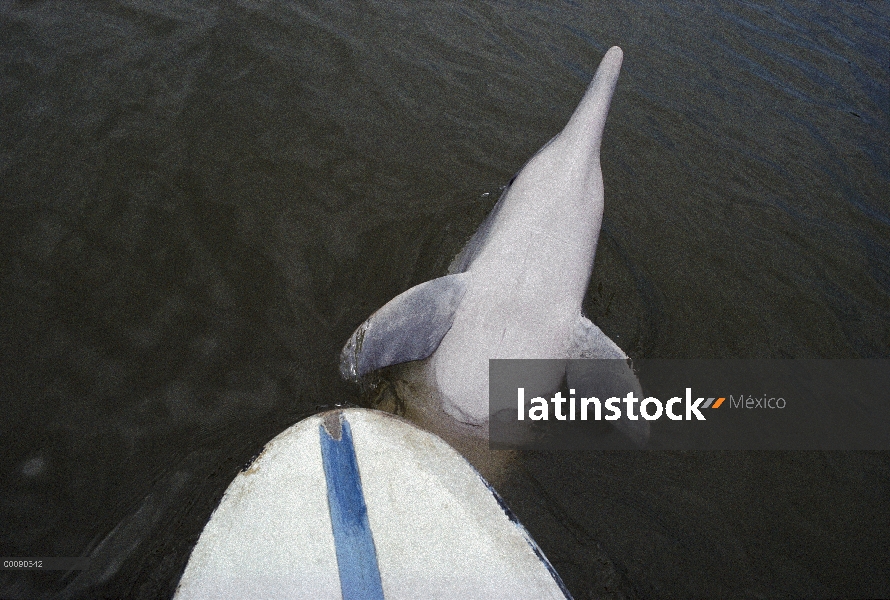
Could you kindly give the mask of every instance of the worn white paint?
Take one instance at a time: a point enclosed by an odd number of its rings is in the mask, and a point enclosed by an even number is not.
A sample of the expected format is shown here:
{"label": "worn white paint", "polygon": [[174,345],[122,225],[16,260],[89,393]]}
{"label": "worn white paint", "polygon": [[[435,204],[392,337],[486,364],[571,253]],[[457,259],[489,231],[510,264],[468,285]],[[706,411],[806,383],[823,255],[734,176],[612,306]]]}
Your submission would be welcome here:
{"label": "worn white paint", "polygon": [[[566,598],[522,526],[510,520],[482,478],[455,450],[433,435],[388,414],[370,410],[350,409],[341,411],[351,428],[385,599],[471,599],[537,600]],[[275,438],[251,467],[234,479],[202,533],[178,586],[175,599],[287,598],[294,600],[340,599],[340,587],[319,442],[319,427],[325,415],[319,415],[303,420]]]}

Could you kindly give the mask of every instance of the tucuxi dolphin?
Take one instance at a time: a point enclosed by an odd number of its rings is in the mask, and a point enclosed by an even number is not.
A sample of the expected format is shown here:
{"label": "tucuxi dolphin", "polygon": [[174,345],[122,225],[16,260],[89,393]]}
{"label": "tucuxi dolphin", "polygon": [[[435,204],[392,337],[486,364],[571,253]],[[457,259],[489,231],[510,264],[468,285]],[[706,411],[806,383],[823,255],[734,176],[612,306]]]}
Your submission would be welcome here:
{"label": "tucuxi dolphin", "polygon": [[[356,380],[383,367],[417,361],[425,381],[435,395],[434,406],[423,408],[428,417],[454,421],[448,425],[470,435],[488,435],[488,358],[537,358],[560,359],[589,358],[627,359],[627,355],[580,311],[589,282],[603,216],[604,192],[600,162],[600,147],[606,118],[623,59],[622,49],[613,46],[604,56],[594,78],[567,125],[525,164],[504,192],[492,212],[449,267],[449,275],[417,285],[394,298],[365,321],[350,338],[342,351],[340,369],[344,378]],[[557,389],[564,377],[568,387],[584,387],[583,376],[573,374],[570,362],[568,370],[542,377],[543,394]],[[614,424],[638,444],[644,444],[650,434],[647,421],[621,419]],[[623,371],[617,375],[639,393],[639,385],[628,361],[618,361]],[[433,424],[434,431],[443,429],[442,423]]]}

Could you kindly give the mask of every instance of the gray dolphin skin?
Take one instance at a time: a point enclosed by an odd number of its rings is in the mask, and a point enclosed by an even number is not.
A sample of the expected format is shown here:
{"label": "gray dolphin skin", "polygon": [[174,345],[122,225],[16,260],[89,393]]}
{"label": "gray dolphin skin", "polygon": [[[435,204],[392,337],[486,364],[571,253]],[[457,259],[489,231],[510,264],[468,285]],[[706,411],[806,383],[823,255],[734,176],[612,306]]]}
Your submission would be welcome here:
{"label": "gray dolphin skin", "polygon": [[[627,359],[627,355],[593,323],[582,315],[581,306],[590,278],[603,215],[604,191],[600,162],[600,148],[606,118],[623,59],[622,49],[613,46],[604,56],[594,78],[566,127],[527,162],[504,192],[494,209],[450,266],[449,275],[415,286],[394,298],[365,321],[348,340],[342,352],[340,370],[344,378],[356,380],[382,367],[421,360],[428,386],[436,391],[439,414],[447,415],[466,430],[487,436],[488,408],[488,358],[559,359],[592,358]],[[560,370],[541,374],[541,394],[555,391],[565,376],[568,386],[581,392],[591,384],[568,363],[562,363]],[[621,419],[614,425],[640,446],[649,438],[647,421]],[[614,376],[639,394],[639,384],[627,360]]]}

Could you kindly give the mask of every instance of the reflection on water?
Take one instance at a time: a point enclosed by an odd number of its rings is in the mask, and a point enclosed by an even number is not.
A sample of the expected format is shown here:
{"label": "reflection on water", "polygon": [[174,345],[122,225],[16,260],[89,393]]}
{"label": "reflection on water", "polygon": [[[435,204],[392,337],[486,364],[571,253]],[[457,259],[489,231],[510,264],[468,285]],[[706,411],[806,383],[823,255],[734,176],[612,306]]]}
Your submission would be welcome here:
{"label": "reflection on water", "polygon": [[[0,554],[7,556],[93,556],[91,570],[71,573],[3,572],[0,596],[12,598],[112,596],[149,598],[171,594],[192,545],[229,480],[266,440],[319,407],[355,400],[357,391],[337,377],[338,351],[358,322],[408,286],[442,275],[511,175],[565,123],[608,46],[621,45],[626,57],[603,142],[606,218],[586,311],[610,336],[636,357],[886,357],[890,352],[890,184],[888,74],[890,15],[882,3],[788,2],[770,9],[740,1],[580,4],[570,2],[362,3],[124,1],[68,2],[0,1],[0,231],[2,371]],[[505,495],[578,598],[607,591],[626,596],[865,596],[890,594],[880,557],[888,555],[888,460],[884,454],[618,453],[576,456],[527,455]]]}

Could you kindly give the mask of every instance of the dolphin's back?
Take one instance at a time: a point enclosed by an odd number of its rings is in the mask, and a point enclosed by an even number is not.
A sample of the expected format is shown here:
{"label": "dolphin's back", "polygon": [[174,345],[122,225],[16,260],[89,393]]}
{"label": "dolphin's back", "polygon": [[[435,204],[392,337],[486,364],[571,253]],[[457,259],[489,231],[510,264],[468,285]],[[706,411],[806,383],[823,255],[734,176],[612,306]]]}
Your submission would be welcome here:
{"label": "dolphin's back", "polygon": [[510,188],[509,184],[504,190],[498,201],[486,218],[482,224],[476,231],[458,255],[457,255],[449,266],[448,274],[456,274],[466,272],[469,267],[482,248],[484,246],[497,219],[497,216],[504,203],[504,199]]}
{"label": "dolphin's back", "polygon": [[[519,169],[502,192],[500,198],[486,218],[461,251],[449,265],[448,274],[465,273],[486,243],[498,219],[499,213],[515,179],[525,166]],[[557,136],[554,136],[525,163],[526,165],[550,145]]]}
{"label": "dolphin's back", "polygon": [[572,140],[577,149],[586,155],[585,162],[592,158],[596,160],[596,168],[599,169],[598,160],[603,131],[609,107],[623,59],[623,55],[620,49],[616,47],[609,50],[600,65],[580,104],[573,113],[568,123],[562,132],[552,138],[526,162],[511,180],[493,209],[479,228],[449,266],[449,275],[466,272],[488,241],[497,222],[506,198],[517,176],[558,138],[562,136]]}

